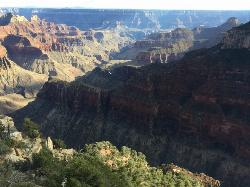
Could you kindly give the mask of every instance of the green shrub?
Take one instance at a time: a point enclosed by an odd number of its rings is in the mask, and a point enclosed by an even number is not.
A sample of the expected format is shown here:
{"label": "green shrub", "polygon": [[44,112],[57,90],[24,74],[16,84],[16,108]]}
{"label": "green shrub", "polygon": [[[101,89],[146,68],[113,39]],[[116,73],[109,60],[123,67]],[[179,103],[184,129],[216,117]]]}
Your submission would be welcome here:
{"label": "green shrub", "polygon": [[47,167],[50,167],[51,164],[52,166],[55,160],[56,162],[56,160],[53,156],[52,152],[49,150],[45,148],[44,148],[38,153],[33,155],[33,168],[35,169],[39,168],[43,169]]}
{"label": "green shrub", "polygon": [[[165,173],[161,168],[151,167],[149,165],[144,154],[141,153],[124,146],[119,150],[109,142],[98,142],[94,144],[85,145],[83,153],[92,157],[100,159],[104,164],[111,160],[113,163],[111,167],[114,173],[115,173],[119,176],[124,176],[131,187],[132,186],[165,186],[170,187],[174,186],[185,187],[200,187],[202,186],[199,182],[192,178],[184,174],[180,173],[175,173],[169,172]],[[129,158],[127,162],[123,160],[127,158]]]}
{"label": "green shrub", "polygon": [[71,179],[68,184],[66,185],[70,187],[72,182],[80,184],[84,186],[92,186],[109,187],[107,186],[118,187],[129,186],[122,176],[116,173],[112,172],[112,170],[108,167],[102,163],[96,158],[87,156],[83,154],[78,154],[80,155],[75,156],[72,161],[69,162],[66,166],[65,175],[66,173],[67,178]]}
{"label": "green shrub", "polygon": [[5,128],[1,121],[0,122],[0,137],[2,140],[5,136]]}
{"label": "green shrub", "polygon": [[74,178],[69,178],[67,181],[67,186],[71,187],[75,186],[73,187],[82,187],[83,186],[79,180]]}
{"label": "green shrub", "polygon": [[10,148],[5,142],[6,141],[0,140],[0,155],[3,155],[9,153],[11,149]]}
{"label": "green shrub", "polygon": [[5,139],[0,140],[0,155],[6,154],[10,152],[11,148],[25,148],[25,143],[23,142],[18,142],[13,140],[9,138],[5,138]]}
{"label": "green shrub", "polygon": [[[203,185],[193,177],[181,172],[175,172],[171,169],[151,167],[146,160],[146,156],[141,153],[124,146],[119,150],[109,142],[98,142],[98,143],[86,145],[83,151],[74,155],[73,158],[66,160],[60,160],[53,156],[52,152],[46,148],[44,148],[38,153],[33,155],[32,162],[28,161],[20,164],[13,165],[8,163],[0,165],[0,186],[7,186],[8,182],[7,178],[11,176],[13,172],[21,178],[26,180],[15,180],[12,186],[36,186],[35,182],[41,186],[56,187],[62,186],[62,182],[67,187],[89,187],[93,186],[100,187],[118,187],[155,186],[178,187],[202,187]],[[0,140],[0,154],[5,154],[10,150],[10,146],[17,146],[17,143],[12,141],[6,141]],[[30,176],[25,174],[30,173],[36,174],[36,178]]]}
{"label": "green shrub", "polygon": [[9,147],[14,147],[15,141],[9,138],[6,138],[1,141]]}
{"label": "green shrub", "polygon": [[20,141],[14,141],[13,147],[21,149],[23,149],[27,148],[27,146],[24,142]]}
{"label": "green shrub", "polygon": [[64,142],[63,140],[59,139],[54,139],[53,142],[55,148],[58,149],[59,148],[66,149],[67,147]]}
{"label": "green shrub", "polygon": [[23,125],[24,131],[24,132],[28,137],[32,138],[36,138],[40,136],[39,130],[39,126],[35,123],[33,121],[32,122],[30,118],[25,118],[24,121]]}
{"label": "green shrub", "polygon": [[110,186],[115,187],[119,187],[128,186],[125,180],[120,176],[112,172],[107,166],[102,163],[96,158],[88,157],[82,154],[79,154],[73,157],[73,159],[68,162],[53,157],[52,153],[47,149],[42,149],[40,153],[33,155],[33,169],[39,170],[42,175],[46,176],[47,179],[44,185],[54,187],[61,186],[62,182],[66,180],[66,187],[79,186],[89,186],[108,187]]}
{"label": "green shrub", "polygon": [[16,141],[12,139],[8,138],[6,138],[2,140],[4,143],[5,144],[9,147],[13,148],[17,148],[24,149],[28,146],[23,142],[21,141]]}
{"label": "green shrub", "polygon": [[0,186],[3,187],[40,187],[34,183],[36,183],[36,182],[32,176],[28,173],[23,172],[17,169],[16,166],[17,163],[13,163],[9,161],[5,160],[4,162],[0,164]]}

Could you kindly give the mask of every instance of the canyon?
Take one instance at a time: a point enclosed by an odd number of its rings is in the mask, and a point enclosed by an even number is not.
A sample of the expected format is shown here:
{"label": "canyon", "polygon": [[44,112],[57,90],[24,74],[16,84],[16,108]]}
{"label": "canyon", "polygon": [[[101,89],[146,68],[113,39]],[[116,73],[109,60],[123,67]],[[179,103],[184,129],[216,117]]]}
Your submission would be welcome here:
{"label": "canyon", "polygon": [[118,146],[125,145],[144,153],[152,164],[157,164],[167,162],[172,162],[196,172],[203,172],[221,181],[221,185],[227,187],[244,187],[250,184],[249,178],[250,168],[249,163],[250,153],[249,100],[249,71],[250,65],[249,36],[250,22],[230,30],[223,37],[222,41],[215,46],[187,52],[181,60],[165,63],[154,63],[140,67],[125,66],[107,70],[97,67],[91,72],[70,83],[60,80],[52,79],[45,83],[36,100],[13,114],[16,124],[20,128],[24,115],[40,124],[42,132],[47,136],[63,139],[69,145],[75,148],[81,148],[84,144],[98,141],[107,140]]}
{"label": "canyon", "polygon": [[[68,26],[64,24],[56,24],[45,20],[41,20],[38,16],[34,15],[29,20],[23,16],[14,15],[9,12],[0,18],[0,33],[1,73],[1,82],[0,86],[1,92],[0,100],[1,104],[0,109],[1,113],[9,113],[25,105],[31,98],[35,98],[38,91],[47,80],[52,77],[66,81],[72,81],[77,77],[83,75],[98,66],[109,63],[109,54],[112,52],[118,52],[122,47],[130,43],[134,40],[125,34],[122,35],[118,29],[101,30],[95,31],[94,30],[82,31],[73,26]],[[8,98],[15,98],[20,101],[19,104]]]}
{"label": "canyon", "polygon": [[[250,32],[249,11],[177,11],[145,10],[57,9],[38,9],[0,8],[0,114],[7,114],[13,118],[18,133],[23,130],[25,119],[30,119],[38,124],[43,137],[66,141],[66,145],[78,151],[87,146],[112,148],[117,154],[125,145],[145,154],[150,165],[157,166],[166,163],[173,163],[177,165],[161,166],[162,172],[175,174],[179,172],[201,182],[204,186],[245,187],[250,185],[250,119],[249,115],[250,109],[250,63]],[[111,167],[115,160],[104,160]],[[7,119],[12,121],[10,117],[0,116],[0,121]],[[53,141],[46,139],[46,147]]]}
{"label": "canyon", "polygon": [[[31,15],[30,20],[23,16],[15,15],[11,13],[5,13],[0,18],[0,35],[3,70],[1,85],[1,93],[0,100],[1,104],[0,111],[5,114],[10,113],[26,105],[30,101],[35,99],[36,94],[45,82],[50,78],[54,78],[66,81],[72,81],[77,77],[81,76],[92,70],[96,67],[109,68],[126,65],[139,66],[154,62],[159,62],[163,63],[181,58],[187,51],[204,47],[206,40],[210,42],[209,46],[214,45],[220,41],[225,31],[235,26],[239,25],[239,20],[232,18],[221,26],[210,28],[199,27],[192,31],[187,29],[176,29],[170,32],[163,31],[152,33],[154,31],[138,27],[132,29],[117,21],[115,25],[95,30],[91,29],[83,31],[76,27],[50,22],[40,18],[36,15]],[[147,36],[145,40],[136,40],[136,35]],[[201,44],[197,44],[197,39],[202,40]],[[29,74],[30,76],[25,77],[25,73]],[[23,13],[16,10],[11,12],[16,12]]]}

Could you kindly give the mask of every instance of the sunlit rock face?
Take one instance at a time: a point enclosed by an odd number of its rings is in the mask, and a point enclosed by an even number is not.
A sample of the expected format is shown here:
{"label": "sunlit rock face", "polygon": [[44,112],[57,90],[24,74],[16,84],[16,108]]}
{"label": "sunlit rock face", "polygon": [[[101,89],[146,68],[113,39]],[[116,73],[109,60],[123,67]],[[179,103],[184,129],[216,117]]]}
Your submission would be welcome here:
{"label": "sunlit rock face", "polygon": [[2,95],[14,93],[19,93],[26,97],[34,97],[39,90],[46,81],[47,80],[47,76],[45,75],[39,74],[32,72],[23,69],[8,58],[6,49],[4,46],[0,46],[0,94]]}
{"label": "sunlit rock face", "polygon": [[68,81],[72,81],[76,77],[82,75],[105,62],[106,64],[109,60],[109,54],[113,52],[118,52],[123,47],[129,44],[133,40],[126,35],[121,36],[120,32],[116,29],[110,30],[102,30],[96,31],[92,30],[88,31],[81,31],[77,28],[73,26],[68,26],[64,24],[57,24],[40,19],[39,17],[35,15],[31,17],[30,21],[22,16],[7,14],[9,16],[2,16],[4,20],[8,19],[5,26],[0,26],[0,39],[8,51],[10,59],[12,60],[25,69],[29,70]]}

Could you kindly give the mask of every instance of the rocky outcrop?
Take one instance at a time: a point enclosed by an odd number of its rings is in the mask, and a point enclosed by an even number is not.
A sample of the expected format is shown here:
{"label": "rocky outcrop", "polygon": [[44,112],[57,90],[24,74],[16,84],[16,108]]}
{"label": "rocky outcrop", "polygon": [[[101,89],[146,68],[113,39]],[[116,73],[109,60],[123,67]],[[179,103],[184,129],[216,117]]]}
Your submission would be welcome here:
{"label": "rocky outcrop", "polygon": [[0,44],[0,114],[4,114],[12,112],[28,104],[36,95],[39,90],[42,86],[48,79],[47,75],[38,74],[24,69],[17,65],[12,61],[8,57],[6,48]]}
{"label": "rocky outcrop", "polygon": [[6,135],[10,137],[11,140],[25,145],[25,149],[23,148],[19,148],[15,147],[11,148],[10,152],[4,155],[1,155],[1,160],[4,161],[4,160],[10,162],[14,163],[23,162],[27,161],[32,159],[32,154],[39,153],[42,148],[42,143],[40,138],[39,138],[32,140],[24,136],[23,136],[21,132],[17,130],[12,119],[13,118],[11,118],[7,116],[0,116],[0,124],[5,128],[4,131]]}
{"label": "rocky outcrop", "polygon": [[172,46],[170,45],[174,45],[172,44],[180,41],[183,40],[184,40],[188,42],[193,40],[193,34],[190,30],[186,29],[182,29],[178,28],[170,32],[163,32],[150,34],[147,38],[147,40],[142,41],[138,41],[135,43],[135,47],[142,48],[142,47],[147,48],[156,47],[167,48]]}
{"label": "rocky outcrop", "polygon": [[[141,64],[145,64],[157,62],[164,63],[179,59],[188,51],[196,49],[204,48],[208,48],[216,45],[220,43],[226,32],[232,28],[241,25],[238,19],[233,17],[228,19],[225,23],[219,26],[215,27],[207,28],[203,26],[198,27],[192,30],[186,29],[176,29],[170,32],[161,32],[153,33],[147,36],[145,40],[137,41],[135,42],[134,46],[123,51],[116,56],[120,59],[134,59]],[[163,60],[161,59],[163,55]]]}
{"label": "rocky outcrop", "polygon": [[1,55],[0,60],[0,91],[1,95],[3,95],[11,93],[19,93],[26,97],[34,97],[39,90],[47,79],[46,75],[42,75],[27,71],[18,66],[7,57],[7,51],[4,46],[0,46]]}
{"label": "rocky outcrop", "polygon": [[197,174],[199,173],[193,173],[185,169],[179,167],[173,164],[169,164],[167,165],[163,165],[163,168],[165,172],[172,171],[174,173],[182,173],[189,176],[193,178],[195,178],[201,181],[204,186],[205,187],[211,187],[209,186],[219,187],[221,185],[219,181],[218,180],[214,180],[213,178],[208,176],[203,173]]}
{"label": "rocky outcrop", "polygon": [[183,55],[183,53],[178,53],[177,51],[173,52],[173,50],[155,49],[155,50],[153,49],[150,51],[139,52],[137,56],[136,57],[136,61],[142,64],[143,65],[150,63],[166,63],[180,59]]}
{"label": "rocky outcrop", "polygon": [[[170,32],[165,32],[153,33],[149,35],[143,40],[136,41],[132,47],[126,48],[119,53],[114,57],[117,59],[126,59],[135,60],[141,64],[145,64],[157,62],[163,62],[163,63],[179,58],[172,58],[175,56],[182,56],[182,52],[183,53],[189,50],[193,45],[193,32],[187,29],[182,29],[178,28]],[[159,56],[164,56],[163,58],[167,60],[160,60]],[[167,57],[170,56],[170,58]]]}
{"label": "rocky outcrop", "polygon": [[226,33],[226,31],[228,31],[233,28],[236,27],[240,26],[241,23],[240,22],[237,18],[233,17],[231,17],[223,24],[219,26],[215,27],[208,28],[202,27],[198,27],[194,29],[193,30],[195,40],[194,44],[193,49],[206,48],[208,48],[216,45],[220,43]]}
{"label": "rocky outcrop", "polygon": [[8,36],[4,38],[3,44],[6,48],[7,49],[9,58],[17,64],[27,70],[31,70],[32,71],[40,74],[44,74],[52,77],[56,77],[61,79],[69,81],[74,80],[75,76],[77,76],[82,75],[81,71],[72,66],[68,64],[61,64],[49,57],[47,53],[43,52],[40,48],[32,46],[30,40],[27,38],[22,36],[16,35],[8,35]]}
{"label": "rocky outcrop", "polygon": [[222,48],[244,48],[249,49],[250,47],[250,38],[249,34],[250,22],[248,23],[243,25],[239,27],[237,27],[231,30],[227,33],[223,39],[222,44]]}
{"label": "rocky outcrop", "polygon": [[191,48],[193,44],[193,33],[187,29],[175,29],[174,31],[168,32],[156,33],[150,34],[147,38],[147,40],[141,41],[137,41],[134,46],[136,48],[142,49],[146,51],[139,52],[136,56],[136,61],[140,62],[141,63],[166,63],[172,60],[176,60],[180,58],[185,51],[189,50],[190,46]]}
{"label": "rocky outcrop", "polygon": [[46,140],[45,144],[46,148],[50,150],[51,151],[53,151],[53,147],[54,149],[53,144],[53,143],[50,137],[49,136]]}

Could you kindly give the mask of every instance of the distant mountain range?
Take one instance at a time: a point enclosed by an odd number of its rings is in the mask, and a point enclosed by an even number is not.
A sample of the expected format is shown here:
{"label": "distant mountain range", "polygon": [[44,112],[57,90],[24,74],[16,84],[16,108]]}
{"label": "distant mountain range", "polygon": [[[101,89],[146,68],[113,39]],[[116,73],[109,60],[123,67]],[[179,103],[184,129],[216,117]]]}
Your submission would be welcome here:
{"label": "distant mountain range", "polygon": [[75,26],[82,30],[112,27],[116,26],[118,24],[122,24],[130,28],[136,28],[143,29],[147,28],[154,29],[173,29],[183,27],[191,29],[202,25],[208,27],[212,27],[220,25],[226,21],[230,17],[236,17],[243,23],[247,22],[250,18],[250,11],[221,11],[177,10],[176,11],[170,10],[129,10],[95,9],[40,9],[30,8],[26,9],[22,8],[1,8],[0,12],[4,13],[9,12],[16,14],[22,15],[26,17],[30,17],[35,14],[39,16],[41,19],[45,19],[50,22],[63,23],[68,25]]}

